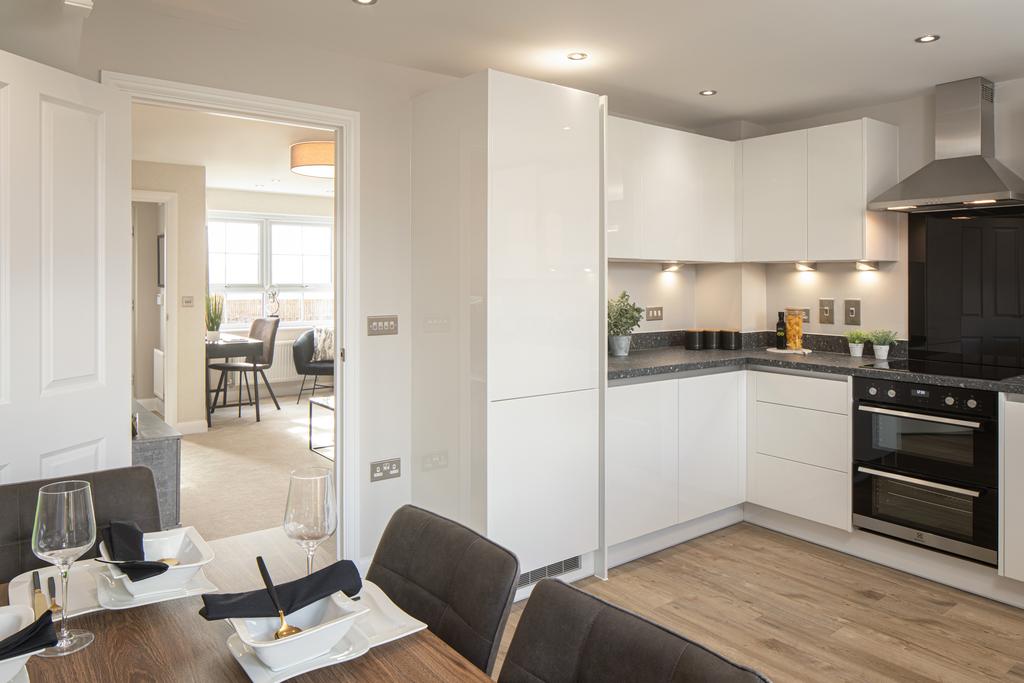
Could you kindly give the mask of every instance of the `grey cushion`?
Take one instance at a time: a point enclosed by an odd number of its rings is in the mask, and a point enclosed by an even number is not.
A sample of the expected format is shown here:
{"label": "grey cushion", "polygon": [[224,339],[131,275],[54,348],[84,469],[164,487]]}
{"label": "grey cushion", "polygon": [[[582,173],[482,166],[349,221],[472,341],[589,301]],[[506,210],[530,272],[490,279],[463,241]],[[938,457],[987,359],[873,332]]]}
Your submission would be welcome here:
{"label": "grey cushion", "polygon": [[519,562],[514,554],[462,525],[417,507],[407,505],[396,511],[385,530],[366,578],[375,583],[403,610],[428,625],[429,629],[477,667],[489,674],[492,670],[519,576]]}
{"label": "grey cushion", "polygon": [[[153,532],[161,529],[156,490],[152,471],[148,467],[138,466],[87,473],[44,480],[29,481],[0,486],[0,583],[5,583],[23,572],[50,565],[34,556],[31,549],[31,539],[39,488],[49,483],[70,480],[85,480],[92,484],[95,516],[98,530],[108,526],[111,520],[132,520],[137,522],[144,532]],[[95,545],[82,559],[95,557],[98,551]]]}
{"label": "grey cushion", "polygon": [[557,580],[545,579],[536,585],[521,616],[498,679],[500,683],[671,683],[695,682],[752,683],[768,679],[652,622]]}

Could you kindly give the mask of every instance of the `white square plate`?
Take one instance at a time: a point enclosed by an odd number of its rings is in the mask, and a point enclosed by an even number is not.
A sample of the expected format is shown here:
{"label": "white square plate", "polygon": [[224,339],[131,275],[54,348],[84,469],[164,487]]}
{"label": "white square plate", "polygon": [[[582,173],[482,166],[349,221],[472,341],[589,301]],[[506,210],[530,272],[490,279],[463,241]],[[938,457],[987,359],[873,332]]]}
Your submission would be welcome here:
{"label": "white square plate", "polygon": [[362,589],[355,602],[369,609],[369,612],[358,618],[357,625],[374,647],[396,640],[427,628],[425,623],[413,618],[402,610],[372,581],[363,580]]}
{"label": "white square plate", "polygon": [[253,683],[278,683],[312,671],[354,659],[366,653],[370,648],[369,642],[358,626],[354,626],[346,634],[327,654],[278,671],[273,671],[264,665],[256,656],[252,649],[245,645],[236,633],[231,635],[227,640],[228,649]]}
{"label": "white square plate", "polygon": [[[101,610],[97,595],[96,573],[104,572],[104,565],[91,559],[75,562],[72,566],[69,577],[69,587],[70,603],[67,607],[69,618]],[[28,606],[33,609],[32,571],[18,575],[8,583],[8,604]],[[56,567],[50,566],[38,570],[43,594],[48,598],[47,587],[47,578],[52,577],[56,579],[58,596],[60,591],[60,576]],[[59,612],[53,615],[54,622],[59,622],[60,618]]]}
{"label": "white square plate", "polygon": [[[196,575],[199,570],[214,559],[214,552],[193,526],[143,534],[144,558],[148,561],[157,561],[167,558],[175,558],[180,563],[169,567],[164,573],[134,583],[117,565],[112,564],[108,565],[111,575],[124,583],[125,589],[137,598],[157,593],[182,590]],[[104,541],[99,543],[99,551],[104,560],[112,559]]]}
{"label": "white square plate", "polygon": [[[143,595],[137,597],[130,594],[124,586],[124,582],[114,579],[108,571],[94,572],[94,593],[101,608],[113,610],[129,609],[145,605],[174,600],[206,593],[216,592],[219,588],[206,578],[205,573],[200,569],[185,586],[178,590]],[[104,567],[109,565],[99,565]]]}

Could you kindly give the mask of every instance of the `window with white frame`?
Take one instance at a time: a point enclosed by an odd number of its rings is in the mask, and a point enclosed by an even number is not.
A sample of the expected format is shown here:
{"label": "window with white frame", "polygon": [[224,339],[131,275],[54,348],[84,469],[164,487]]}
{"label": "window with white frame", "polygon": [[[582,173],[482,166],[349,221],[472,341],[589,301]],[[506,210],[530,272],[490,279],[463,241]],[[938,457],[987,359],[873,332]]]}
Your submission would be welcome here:
{"label": "window with white frame", "polygon": [[264,215],[245,213],[211,212],[208,217],[208,277],[210,293],[225,295],[223,327],[247,328],[253,319],[273,314],[275,306],[268,295],[270,288],[277,289],[277,312],[283,325],[300,325],[327,322],[333,319],[333,222],[328,218]]}

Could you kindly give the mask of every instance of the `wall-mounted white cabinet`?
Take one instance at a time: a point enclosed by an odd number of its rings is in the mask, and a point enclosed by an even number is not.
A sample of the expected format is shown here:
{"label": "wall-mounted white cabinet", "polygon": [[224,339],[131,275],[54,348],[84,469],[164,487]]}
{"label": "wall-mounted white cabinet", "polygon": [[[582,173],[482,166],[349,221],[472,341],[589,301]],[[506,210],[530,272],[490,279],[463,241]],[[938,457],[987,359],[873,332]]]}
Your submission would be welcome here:
{"label": "wall-mounted white cabinet", "polygon": [[1014,396],[1006,398],[1000,422],[1003,435],[1001,453],[1000,493],[1002,501],[1001,519],[1000,572],[1003,576],[1024,582],[1024,401],[1024,397]]}
{"label": "wall-mounted white cabinet", "polygon": [[524,573],[597,549],[600,361],[603,352],[601,291],[605,270],[600,257],[601,143],[602,112],[598,95],[489,70],[446,85],[414,99],[412,178],[412,308],[410,325],[412,356],[412,464],[407,480],[412,501],[471,526],[517,553]]}
{"label": "wall-mounted white cabinet", "polygon": [[733,261],[736,257],[735,188],[736,184],[736,143],[610,116],[607,124],[606,219],[608,257],[618,259],[670,261]]}
{"label": "wall-mounted white cabinet", "polygon": [[869,118],[842,123],[749,139],[741,142],[742,210],[742,260],[751,262],[893,260],[898,256],[897,215],[890,212],[873,212],[866,209],[868,201],[898,181],[898,128]]}

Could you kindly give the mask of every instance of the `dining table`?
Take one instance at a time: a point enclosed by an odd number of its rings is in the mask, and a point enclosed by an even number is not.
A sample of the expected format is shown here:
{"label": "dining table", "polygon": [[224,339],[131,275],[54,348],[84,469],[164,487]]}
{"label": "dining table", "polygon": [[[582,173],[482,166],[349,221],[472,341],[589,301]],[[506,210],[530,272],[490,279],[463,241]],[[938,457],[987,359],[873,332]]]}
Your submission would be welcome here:
{"label": "dining table", "polygon": [[[87,629],[95,635],[95,641],[85,649],[60,658],[31,657],[26,668],[32,681],[172,682],[249,681],[247,676],[230,653],[225,642],[234,631],[227,621],[207,621],[197,613],[203,605],[200,595],[122,610],[99,611],[70,618],[71,627]],[[298,682],[337,681],[490,681],[487,676],[430,631],[424,630],[373,648],[360,657],[290,679]],[[305,573],[305,554],[279,527],[211,541],[215,557],[204,569],[207,577],[222,592],[240,592],[263,587],[255,558],[262,554],[277,584],[299,578]],[[333,553],[323,546],[316,556],[316,569],[334,562]],[[0,604],[7,604],[7,586],[0,583]]]}
{"label": "dining table", "polygon": [[[216,406],[211,404],[210,396],[211,395],[209,361],[215,359],[245,358],[247,362],[251,362],[255,372],[257,360],[263,352],[263,340],[232,334],[222,333],[215,339],[207,338],[205,346],[205,379],[206,413],[207,426],[212,428],[212,413]],[[255,411],[256,421],[260,422],[259,382],[255,381],[253,389],[255,394]],[[226,399],[226,385],[224,392]]]}

